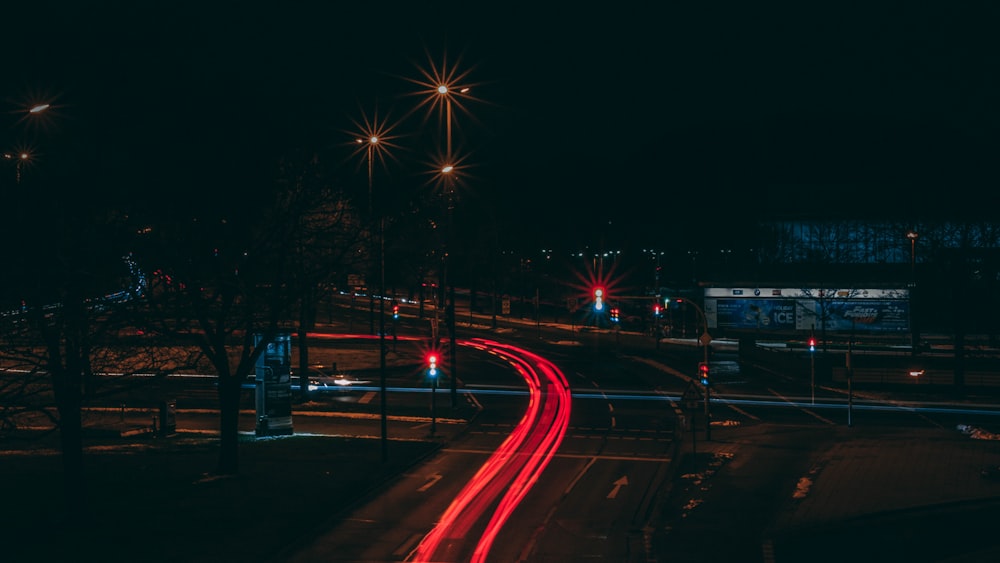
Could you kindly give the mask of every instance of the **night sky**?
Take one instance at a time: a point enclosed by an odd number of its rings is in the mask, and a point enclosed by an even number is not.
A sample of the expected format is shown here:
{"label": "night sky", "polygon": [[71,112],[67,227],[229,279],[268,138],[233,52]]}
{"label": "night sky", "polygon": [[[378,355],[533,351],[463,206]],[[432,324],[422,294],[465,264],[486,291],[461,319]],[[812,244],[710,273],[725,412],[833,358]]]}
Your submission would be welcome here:
{"label": "night sky", "polygon": [[466,75],[475,98],[456,114],[454,144],[467,156],[470,197],[493,199],[497,214],[519,226],[529,243],[577,245],[609,225],[656,245],[709,230],[718,235],[749,221],[777,217],[848,216],[923,218],[991,213],[982,193],[996,190],[1000,93],[997,60],[1000,7],[990,3],[774,3],[625,2],[593,8],[584,3],[294,2],[49,3],[4,8],[2,27],[5,60],[2,97],[11,112],[24,101],[54,97],[57,111],[29,132],[10,115],[3,139],[8,143],[30,136],[41,151],[37,168],[52,164],[59,152],[45,147],[70,145],[112,191],[159,205],[193,194],[231,199],[264,174],[264,164],[291,147],[319,148],[344,158],[342,181],[364,184],[364,173],[349,159],[351,122],[374,110],[399,121],[400,161],[389,165],[396,191],[434,151],[426,133],[438,125],[417,107],[420,70],[444,62]]}

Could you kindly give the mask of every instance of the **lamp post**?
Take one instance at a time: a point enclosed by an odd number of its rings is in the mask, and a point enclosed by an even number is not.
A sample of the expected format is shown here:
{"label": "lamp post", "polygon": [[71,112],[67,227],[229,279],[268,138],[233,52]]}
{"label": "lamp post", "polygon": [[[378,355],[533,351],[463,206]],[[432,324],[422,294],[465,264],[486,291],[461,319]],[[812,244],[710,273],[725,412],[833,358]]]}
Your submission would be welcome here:
{"label": "lamp post", "polygon": [[[378,229],[377,240],[369,246],[373,250],[378,246],[379,280],[379,342],[380,374],[380,420],[382,461],[386,461],[388,457],[387,437],[387,388],[386,365],[384,292],[384,220],[380,212],[378,220]],[[374,214],[373,201],[373,162],[375,153],[379,146],[380,139],[377,134],[370,134],[364,139],[357,139],[357,143],[365,145],[367,168],[369,203],[369,213]],[[374,295],[369,287],[370,303],[370,325],[372,332],[374,325]]]}
{"label": "lamp post", "polygon": [[[455,162],[452,146],[452,137],[453,105],[464,111],[465,109],[457,98],[466,96],[472,87],[466,85],[460,86],[456,83],[466,80],[469,70],[458,71],[457,65],[449,64],[446,57],[440,65],[431,61],[429,70],[420,69],[423,79],[409,80],[425,89],[418,93],[427,96],[420,102],[419,107],[427,107],[431,113],[441,112],[445,124],[443,161],[445,166],[437,168],[447,183],[449,233],[451,229],[451,220],[454,204],[454,180],[452,179]],[[451,402],[453,408],[457,408],[457,381],[455,336],[454,292],[453,276],[447,275],[446,279],[442,280],[442,291],[446,292],[447,302],[446,306],[447,316],[446,320],[450,335],[450,358]],[[443,271],[447,271],[447,266],[449,247],[445,254],[446,263],[443,267]]]}
{"label": "lamp post", "polygon": [[12,161],[15,163],[15,179],[17,184],[20,184],[21,180],[23,163],[30,159],[30,155],[26,152],[13,153],[7,152],[2,155],[5,160]]}
{"label": "lamp post", "polygon": [[471,88],[453,86],[450,74],[437,77],[434,93],[437,107],[443,108],[445,121],[445,165],[441,170],[445,185],[447,201],[447,219],[446,246],[444,257],[442,291],[446,292],[445,300],[446,317],[445,321],[449,332],[450,384],[450,396],[452,408],[457,408],[457,351],[455,329],[455,292],[453,276],[449,271],[455,201],[455,161],[452,149],[452,100],[456,93],[467,94]]}
{"label": "lamp post", "polygon": [[[377,222],[372,231],[377,231],[377,241],[371,241],[370,252],[378,257],[379,329],[381,449],[383,463],[388,458],[387,400],[385,322],[385,252],[384,215],[379,211]],[[384,157],[389,155],[389,148],[399,148],[392,141],[397,137],[392,134],[393,125],[388,124],[386,120],[380,120],[377,114],[372,119],[364,118],[363,123],[355,122],[355,126],[363,132],[355,141],[358,147],[354,154],[359,154],[363,148],[367,162],[369,206],[369,214],[375,216],[374,203],[373,183],[374,161],[377,156],[385,165]],[[374,331],[374,293],[369,289],[370,296],[371,330]]]}
{"label": "lamp post", "polygon": [[455,169],[453,164],[448,164],[440,170],[445,181],[447,202],[446,246],[444,256],[442,290],[447,291],[445,311],[446,315],[446,322],[449,334],[450,380],[450,395],[452,408],[457,408],[457,360],[456,355],[457,351],[455,329],[455,297],[453,275],[449,270],[453,225],[453,214],[455,197],[454,182]]}
{"label": "lamp post", "polygon": [[[381,448],[383,461],[387,460],[388,456],[387,447],[387,386],[385,330],[385,252],[384,229],[384,213],[379,213],[378,219],[379,271],[379,338],[380,394]],[[373,135],[369,138],[368,161],[369,187],[370,199],[372,196],[372,153],[379,140],[377,136]]]}
{"label": "lamp post", "polygon": [[[0,154],[3,159],[14,163],[16,184],[21,184],[23,166],[32,159],[31,151],[25,148],[19,148],[18,150],[6,151]],[[47,103],[37,103],[25,109],[23,108],[15,113],[24,113],[18,120],[19,122],[28,119],[38,119],[38,116],[48,111],[52,106]]]}
{"label": "lamp post", "polygon": [[909,286],[909,290],[910,312],[909,310],[911,333],[911,355],[917,355],[919,344],[919,332],[913,312],[913,307],[916,288],[915,271],[915,244],[920,235],[915,229],[911,229],[906,232],[906,238],[910,240],[911,250],[910,257],[911,273]]}

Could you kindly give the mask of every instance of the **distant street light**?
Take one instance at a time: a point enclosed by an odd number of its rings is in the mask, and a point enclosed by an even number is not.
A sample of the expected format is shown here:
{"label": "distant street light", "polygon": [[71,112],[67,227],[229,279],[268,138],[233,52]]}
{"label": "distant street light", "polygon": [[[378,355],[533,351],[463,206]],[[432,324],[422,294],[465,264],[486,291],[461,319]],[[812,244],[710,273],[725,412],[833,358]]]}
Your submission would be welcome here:
{"label": "distant street light", "polygon": [[911,229],[906,232],[906,238],[911,242],[911,258],[910,262],[911,268],[911,275],[909,285],[909,295],[910,311],[909,311],[911,330],[911,355],[917,355],[919,344],[919,331],[913,311],[914,306],[916,288],[915,267],[915,244],[920,235],[915,229]]}
{"label": "distant street light", "polygon": [[26,152],[22,152],[18,153],[3,153],[3,159],[14,162],[15,170],[16,183],[20,185],[22,174],[22,169],[23,163],[27,162],[30,158],[30,155]]}
{"label": "distant street light", "polygon": [[[31,151],[19,148],[20,149],[3,152],[1,156],[3,159],[14,163],[16,184],[21,184],[23,167],[32,159]],[[32,120],[40,118],[33,117],[44,113],[52,107],[49,103],[39,103],[29,107],[21,109],[14,113],[22,114],[22,117],[17,121],[21,121],[31,116]]]}
{"label": "distant street light", "polygon": [[919,237],[919,233],[911,229],[906,232],[906,238],[910,240],[911,244],[911,283],[915,278],[915,242]]}

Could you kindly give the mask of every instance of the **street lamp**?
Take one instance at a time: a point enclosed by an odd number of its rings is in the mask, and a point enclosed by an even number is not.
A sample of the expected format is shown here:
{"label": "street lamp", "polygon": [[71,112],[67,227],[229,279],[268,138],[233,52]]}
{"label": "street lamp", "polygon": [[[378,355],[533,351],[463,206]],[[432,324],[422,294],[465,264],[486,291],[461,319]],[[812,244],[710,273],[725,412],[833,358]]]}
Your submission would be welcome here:
{"label": "street lamp", "polygon": [[[31,160],[32,156],[31,152],[25,148],[20,148],[0,153],[0,157],[7,161],[14,163],[15,171],[15,179],[17,184],[21,184],[23,166]],[[22,117],[18,119],[18,122],[28,119],[45,119],[43,118],[35,117],[48,111],[52,106],[48,103],[37,103],[29,107],[21,109],[14,113],[22,113]]]}
{"label": "street lamp", "polygon": [[[445,256],[446,263],[442,269],[446,273],[452,226],[452,217],[454,205],[454,183],[455,159],[452,149],[452,135],[453,103],[461,110],[466,111],[458,97],[473,99],[468,95],[472,85],[457,85],[466,78],[470,70],[459,72],[456,65],[449,65],[445,58],[440,66],[431,61],[429,70],[420,69],[423,80],[410,79],[410,81],[425,88],[421,93],[426,96],[418,105],[416,109],[427,106],[431,113],[439,111],[445,123],[445,141],[444,162],[447,164],[438,170],[446,184],[446,191],[448,198],[448,229]],[[457,407],[457,359],[455,342],[454,285],[450,275],[446,274],[442,284],[442,291],[447,291],[446,318],[450,336],[450,357],[451,401],[453,409]]]}
{"label": "street lamp", "polygon": [[2,157],[6,160],[14,162],[16,183],[20,184],[21,180],[23,163],[30,159],[30,155],[24,151],[16,153],[8,152],[3,153]]}
{"label": "street lamp", "polygon": [[[368,136],[367,139],[358,139],[357,142],[365,145],[367,158],[368,188],[369,199],[368,204],[369,216],[374,216],[373,201],[373,154],[379,142],[379,137],[373,134]],[[374,309],[375,295],[369,286],[368,290],[369,296],[369,315],[370,325],[369,332],[374,334]],[[380,242],[382,238],[382,229],[381,214],[380,214],[378,238]],[[376,241],[372,241],[370,245],[370,252],[374,254]],[[380,288],[379,298],[383,295],[384,290]],[[379,312],[384,314],[384,310]],[[381,251],[379,254],[381,260]]]}
{"label": "street lamp", "polygon": [[[387,458],[387,385],[385,331],[385,258],[384,235],[384,213],[379,213],[378,219],[379,271],[379,335],[380,383],[380,413],[382,444],[382,456],[384,462]],[[370,135],[368,145],[368,170],[369,192],[369,205],[372,210],[373,191],[372,170],[372,155],[379,141],[378,135]]]}
{"label": "street lamp", "polygon": [[911,242],[911,258],[910,262],[911,268],[911,276],[909,286],[910,315],[911,335],[911,355],[916,355],[919,347],[919,332],[913,312],[914,296],[916,287],[915,272],[915,244],[920,235],[915,229],[911,229],[906,232],[906,238]]}
{"label": "street lamp", "polygon": [[450,370],[451,370],[450,382],[451,402],[452,408],[457,408],[457,351],[455,329],[455,297],[453,275],[449,270],[453,225],[453,215],[455,195],[454,184],[455,165],[449,163],[442,168],[441,173],[446,184],[447,204],[447,219],[446,246],[444,254],[442,289],[448,292],[446,303],[446,321],[449,333],[449,353],[451,360]]}
{"label": "street lamp", "polygon": [[[380,212],[378,216],[377,232],[379,292],[379,327],[380,391],[381,447],[383,461],[388,460],[387,411],[387,392],[385,326],[385,257],[384,214]],[[369,215],[374,215],[374,204],[373,183],[374,161],[377,157],[384,165],[386,156],[391,156],[388,149],[396,147],[392,142],[395,137],[390,134],[393,127],[384,119],[380,121],[376,110],[374,118],[370,120],[365,116],[362,123],[354,123],[363,133],[355,141],[359,148],[355,152],[359,154],[363,148],[366,157],[369,201]],[[370,331],[374,332],[374,295],[369,287],[370,303]],[[376,241],[372,241],[370,248],[371,253],[375,254]]]}

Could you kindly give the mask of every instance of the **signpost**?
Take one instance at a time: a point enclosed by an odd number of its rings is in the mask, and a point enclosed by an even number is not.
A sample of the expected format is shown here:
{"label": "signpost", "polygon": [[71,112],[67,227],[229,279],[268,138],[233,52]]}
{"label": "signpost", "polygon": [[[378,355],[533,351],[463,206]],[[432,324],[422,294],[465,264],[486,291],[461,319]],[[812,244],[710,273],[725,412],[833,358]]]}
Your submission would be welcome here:
{"label": "signpost", "polygon": [[690,426],[692,441],[692,454],[696,456],[696,416],[699,409],[699,405],[704,398],[699,387],[694,381],[691,381],[681,397],[681,401],[684,409],[690,417]]}

